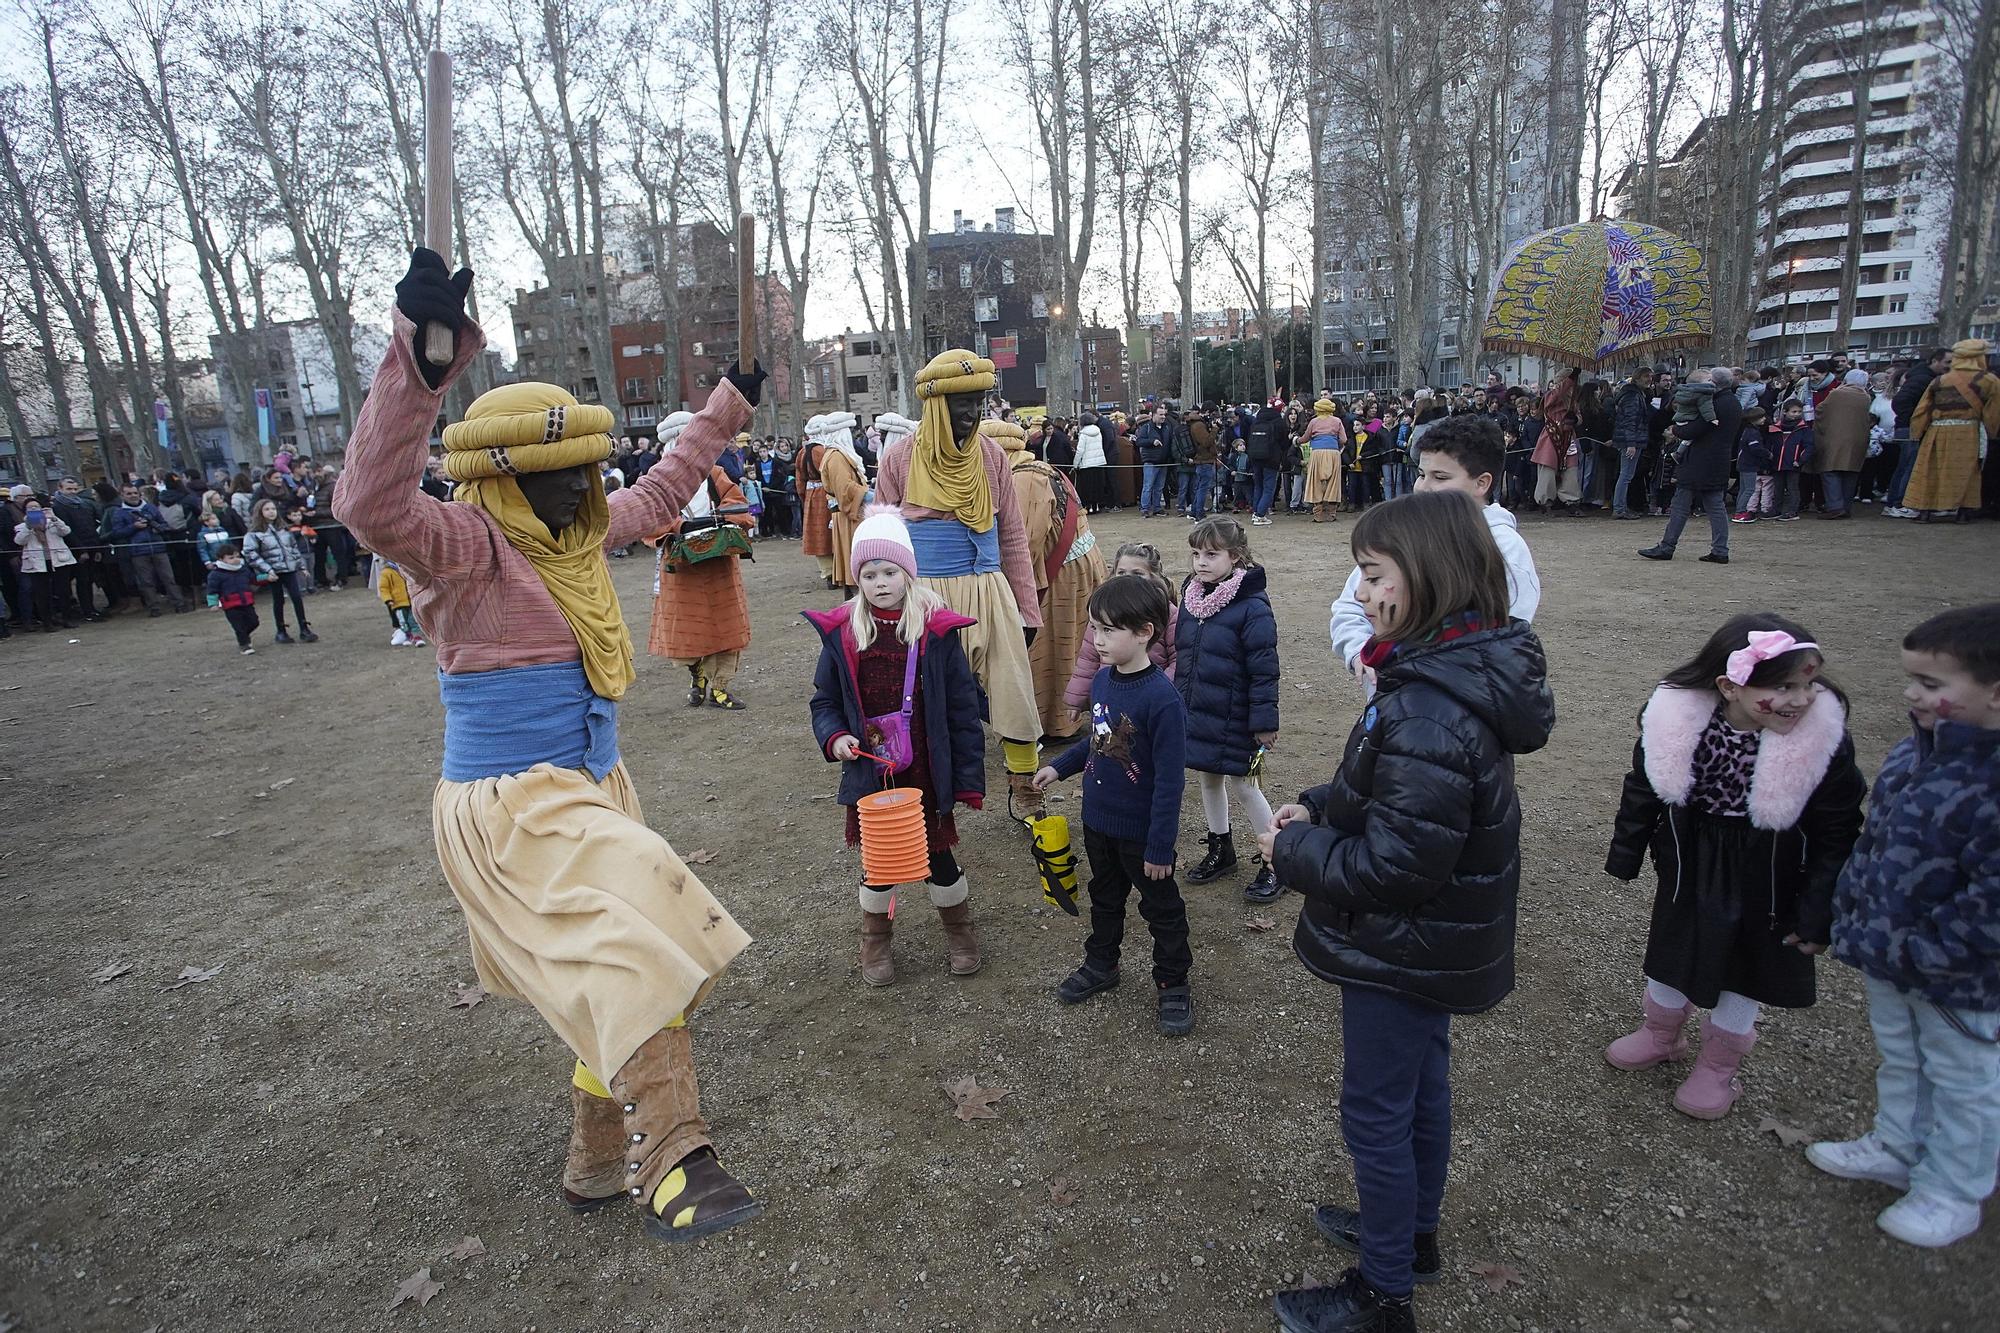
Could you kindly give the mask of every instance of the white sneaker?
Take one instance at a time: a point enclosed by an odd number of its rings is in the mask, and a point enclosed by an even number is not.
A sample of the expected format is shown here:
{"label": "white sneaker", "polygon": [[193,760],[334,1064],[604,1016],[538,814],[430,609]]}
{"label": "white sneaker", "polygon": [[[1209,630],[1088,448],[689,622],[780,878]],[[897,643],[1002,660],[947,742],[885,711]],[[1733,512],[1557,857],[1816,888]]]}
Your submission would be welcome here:
{"label": "white sneaker", "polygon": [[1877,1182],[1906,1191],[1909,1187],[1909,1167],[1884,1147],[1872,1131],[1855,1140],[1815,1142],[1807,1147],[1806,1159],[1817,1168],[1831,1175],[1845,1179]]}
{"label": "white sneaker", "polygon": [[1884,516],[1899,519],[1910,519],[1916,517],[1916,511],[1900,506],[1885,507],[1882,512]]}
{"label": "white sneaker", "polygon": [[1909,1244],[1927,1248],[1945,1247],[1974,1233],[1980,1227],[1981,1211],[1979,1204],[1961,1202],[1913,1192],[1884,1210],[1877,1218],[1877,1225],[1890,1235]]}
{"label": "white sneaker", "polygon": [[405,646],[410,642],[405,630],[398,628],[393,631],[390,641],[391,646]]}

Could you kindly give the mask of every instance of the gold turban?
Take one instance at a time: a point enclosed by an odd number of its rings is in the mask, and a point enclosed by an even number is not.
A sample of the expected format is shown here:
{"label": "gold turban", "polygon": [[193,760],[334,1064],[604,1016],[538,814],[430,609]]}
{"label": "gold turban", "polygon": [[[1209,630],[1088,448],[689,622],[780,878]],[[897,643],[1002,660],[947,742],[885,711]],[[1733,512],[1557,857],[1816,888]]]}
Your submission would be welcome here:
{"label": "gold turban", "polygon": [[1026,431],[1019,423],[998,419],[981,420],[978,428],[981,435],[995,440],[1004,450],[1018,451],[1026,447]]}
{"label": "gold turban", "polygon": [[998,383],[992,362],[959,348],[941,353],[918,374],[916,391],[923,404],[920,423],[913,439],[910,471],[906,494],[910,503],[951,514],[975,533],[992,529],[996,512],[981,453],[969,439],[962,448],[953,436],[947,400],[948,395],[990,392]]}
{"label": "gold turban", "polygon": [[1986,368],[1989,345],[1984,339],[1969,338],[1956,342],[1951,349],[1951,368],[1955,370],[1974,372],[1982,371]]}
{"label": "gold turban", "polygon": [[1335,415],[1335,405],[1330,399],[1322,398],[1315,401],[1314,410],[1316,415],[1329,417]]}
{"label": "gold turban", "polygon": [[502,386],[479,396],[468,410],[464,420],[447,426],[443,434],[445,474],[457,481],[557,470],[603,460],[612,453],[609,432],[614,426],[614,415],[603,406],[579,404],[568,392],[551,384],[529,382]]}
{"label": "gold turban", "polygon": [[572,523],[556,535],[536,516],[515,479],[520,473],[556,470],[601,461],[610,454],[611,412],[600,406],[578,404],[566,391],[549,384],[519,383],[490,390],[474,401],[463,421],[445,428],[446,474],[459,481],[455,498],[486,510],[512,546],[530,562],[577,637],[583,667],[595,693],[616,702],[634,680],[633,648],[602,549],[609,522],[608,504],[598,469],[590,469],[590,485]]}

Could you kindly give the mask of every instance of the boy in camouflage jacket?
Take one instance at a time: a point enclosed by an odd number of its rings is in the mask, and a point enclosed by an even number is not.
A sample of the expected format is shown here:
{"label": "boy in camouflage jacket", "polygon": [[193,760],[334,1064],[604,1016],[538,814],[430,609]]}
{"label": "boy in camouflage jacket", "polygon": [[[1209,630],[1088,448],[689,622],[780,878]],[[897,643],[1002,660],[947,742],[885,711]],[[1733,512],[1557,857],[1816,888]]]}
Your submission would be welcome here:
{"label": "boy in camouflage jacket", "polygon": [[1878,1050],[1878,1111],[1872,1131],[1853,1142],[1813,1144],[1807,1157],[1830,1175],[1881,1182],[1908,1191],[1876,1219],[1886,1232],[1912,1245],[1946,1246],[1979,1228],[1981,1204],[1994,1190],[2000,1155],[2000,602],[1945,611],[1907,634],[1902,653],[1914,734],[1891,751],[1875,784],[1865,829],[1839,879],[1835,897],[1834,952],[1864,972]]}

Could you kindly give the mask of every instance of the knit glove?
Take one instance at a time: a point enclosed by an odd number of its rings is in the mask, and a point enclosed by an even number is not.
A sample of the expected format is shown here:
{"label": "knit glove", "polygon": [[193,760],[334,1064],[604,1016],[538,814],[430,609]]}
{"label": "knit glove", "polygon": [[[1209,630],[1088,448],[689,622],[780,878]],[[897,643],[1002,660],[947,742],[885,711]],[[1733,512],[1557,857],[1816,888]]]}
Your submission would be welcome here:
{"label": "knit glove", "polygon": [[746,373],[740,367],[740,363],[732,363],[725,373],[725,378],[744,398],[752,408],[759,406],[762,386],[768,376],[759,363],[753,358],[752,369]]}
{"label": "knit glove", "polygon": [[473,281],[473,272],[463,267],[455,274],[450,274],[441,256],[425,247],[413,249],[409,270],[396,286],[397,307],[416,326],[413,346],[415,365],[433,392],[440,387],[450,366],[433,366],[424,355],[425,327],[432,322],[443,323],[456,334],[468,325],[465,303]]}

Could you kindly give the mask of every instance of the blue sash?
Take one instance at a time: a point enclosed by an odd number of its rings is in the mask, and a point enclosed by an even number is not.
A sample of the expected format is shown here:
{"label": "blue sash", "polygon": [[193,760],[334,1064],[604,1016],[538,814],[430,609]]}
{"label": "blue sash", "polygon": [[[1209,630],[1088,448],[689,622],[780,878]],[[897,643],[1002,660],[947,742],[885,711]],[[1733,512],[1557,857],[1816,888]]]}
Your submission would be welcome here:
{"label": "blue sash", "polygon": [[444,780],[466,782],[521,773],[538,764],[584,769],[600,782],[619,761],[616,704],[593,692],[580,661],[513,668],[468,674],[438,674],[445,713]]}
{"label": "blue sash", "polygon": [[918,520],[909,523],[908,528],[920,575],[927,577],[954,577],[995,572],[1001,569],[997,515],[994,524],[983,532],[974,532],[955,519]]}

